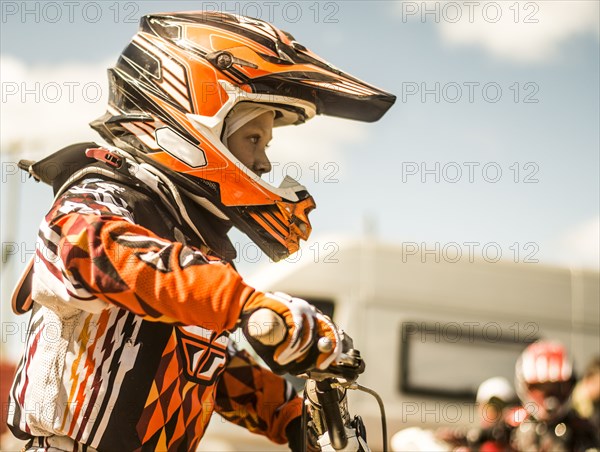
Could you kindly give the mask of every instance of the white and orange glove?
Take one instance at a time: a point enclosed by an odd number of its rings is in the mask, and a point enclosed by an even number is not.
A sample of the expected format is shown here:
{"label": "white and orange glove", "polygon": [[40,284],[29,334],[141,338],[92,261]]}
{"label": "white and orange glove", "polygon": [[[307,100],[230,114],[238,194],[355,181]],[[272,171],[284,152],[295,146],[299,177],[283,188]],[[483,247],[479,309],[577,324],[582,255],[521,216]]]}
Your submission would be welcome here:
{"label": "white and orange glove", "polygon": [[[335,363],[341,354],[342,340],[338,329],[330,318],[323,314],[305,300],[299,298],[295,298],[281,292],[271,293],[264,293],[256,291],[249,299],[242,310],[243,327],[245,335],[252,346],[274,372],[299,374],[315,368],[322,370]],[[274,321],[266,321],[267,317],[262,317],[265,321],[250,320],[250,316],[257,311],[265,308],[275,314]],[[264,341],[266,332],[272,336]],[[276,323],[280,328],[272,328]],[[256,319],[256,315],[251,318]]]}

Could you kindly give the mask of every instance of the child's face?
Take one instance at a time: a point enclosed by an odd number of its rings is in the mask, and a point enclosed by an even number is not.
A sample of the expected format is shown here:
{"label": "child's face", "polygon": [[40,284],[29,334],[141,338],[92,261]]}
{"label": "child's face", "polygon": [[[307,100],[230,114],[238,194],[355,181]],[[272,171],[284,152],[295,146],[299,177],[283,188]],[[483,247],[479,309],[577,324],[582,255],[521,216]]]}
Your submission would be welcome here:
{"label": "child's face", "polygon": [[274,114],[268,111],[250,121],[235,132],[229,137],[227,141],[229,149],[235,157],[239,159],[246,167],[254,173],[260,176],[271,171],[271,164],[266,154],[267,147],[272,138],[272,132],[274,120]]}

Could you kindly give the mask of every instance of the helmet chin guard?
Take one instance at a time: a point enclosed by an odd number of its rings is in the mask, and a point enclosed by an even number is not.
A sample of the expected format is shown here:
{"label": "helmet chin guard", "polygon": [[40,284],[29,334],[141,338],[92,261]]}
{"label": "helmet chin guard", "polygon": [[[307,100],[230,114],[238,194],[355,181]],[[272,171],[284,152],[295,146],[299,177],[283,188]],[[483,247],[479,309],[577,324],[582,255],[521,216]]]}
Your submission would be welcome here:
{"label": "helmet chin guard", "polygon": [[288,177],[277,187],[272,186],[244,166],[221,141],[225,118],[239,102],[255,102],[272,106],[277,112],[274,127],[301,124],[319,114],[370,122],[378,120],[395,102],[394,96],[340,71],[298,43],[292,36],[264,21],[230,14],[199,11],[142,16],[139,31],[122,53],[115,67],[109,70],[110,97],[107,113],[91,124],[109,143],[128,152],[165,173],[194,201],[220,218],[229,220],[256,243],[273,261],[282,259],[299,250],[299,240],[307,240],[311,230],[308,214],[316,206],[305,187]]}

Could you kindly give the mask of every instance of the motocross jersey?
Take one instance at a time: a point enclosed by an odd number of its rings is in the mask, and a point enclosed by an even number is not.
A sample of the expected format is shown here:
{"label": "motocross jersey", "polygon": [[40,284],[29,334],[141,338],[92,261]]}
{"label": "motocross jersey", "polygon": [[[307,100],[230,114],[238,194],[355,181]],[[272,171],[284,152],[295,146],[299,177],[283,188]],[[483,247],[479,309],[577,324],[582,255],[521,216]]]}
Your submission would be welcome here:
{"label": "motocross jersey", "polygon": [[199,229],[195,231],[182,218],[181,200],[166,181],[145,175],[111,177],[103,168],[91,165],[60,193],[39,229],[31,283],[32,307],[24,353],[11,389],[8,425],[17,438],[68,437],[76,444],[99,450],[195,450],[214,411],[229,420],[278,443],[286,443],[285,427],[301,414],[301,400],[288,382],[257,364],[248,353],[235,349],[229,336],[238,321],[242,307],[254,290],[245,284],[233,266],[217,254],[197,233],[211,231],[213,244],[220,232],[210,213],[188,207],[185,213]]}

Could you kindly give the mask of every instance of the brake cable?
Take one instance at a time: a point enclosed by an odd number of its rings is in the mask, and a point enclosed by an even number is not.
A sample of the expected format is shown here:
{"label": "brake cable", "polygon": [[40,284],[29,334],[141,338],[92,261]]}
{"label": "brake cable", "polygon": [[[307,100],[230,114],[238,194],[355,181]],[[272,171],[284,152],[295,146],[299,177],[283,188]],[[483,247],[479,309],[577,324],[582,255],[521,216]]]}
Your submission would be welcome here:
{"label": "brake cable", "polygon": [[384,404],[382,399],[375,391],[371,389],[354,382],[349,387],[349,389],[356,389],[371,395],[376,399],[380,409],[380,411],[382,426],[383,452],[387,452],[387,424],[385,411]]}

